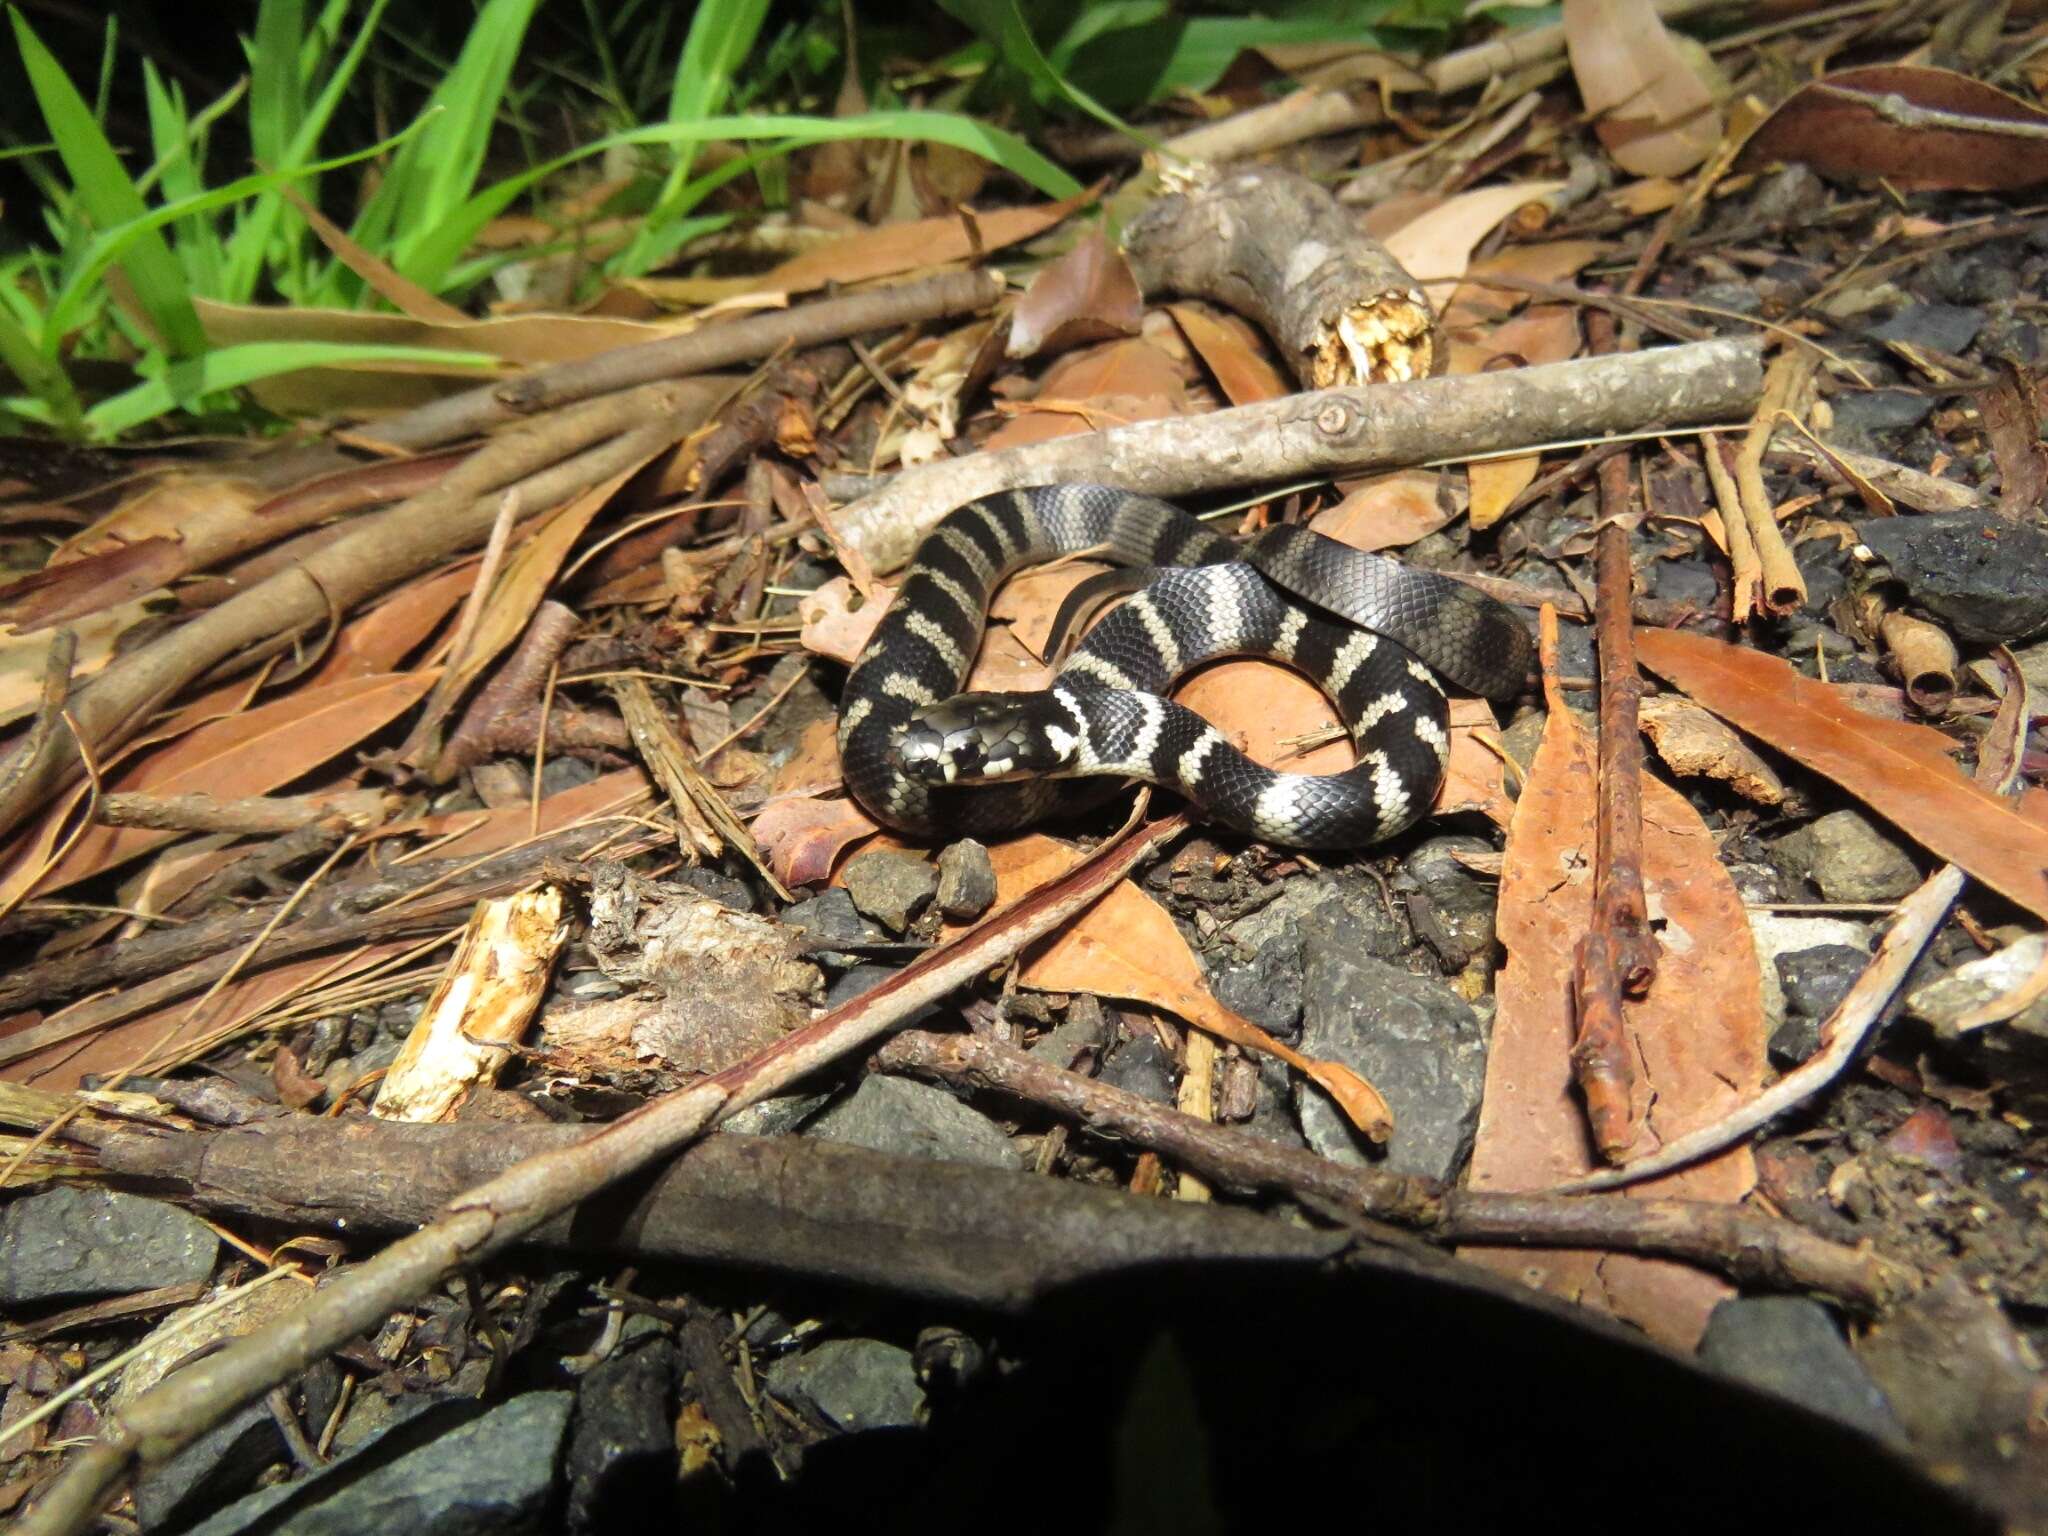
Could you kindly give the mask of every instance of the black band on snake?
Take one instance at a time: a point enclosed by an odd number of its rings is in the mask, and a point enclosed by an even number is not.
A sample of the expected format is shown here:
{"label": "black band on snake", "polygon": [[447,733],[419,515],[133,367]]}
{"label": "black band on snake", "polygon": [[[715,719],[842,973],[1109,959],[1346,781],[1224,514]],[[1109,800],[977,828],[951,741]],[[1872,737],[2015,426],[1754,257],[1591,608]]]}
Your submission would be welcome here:
{"label": "black band on snake", "polygon": [[[1074,778],[1144,779],[1184,794],[1204,817],[1278,844],[1308,848],[1356,847],[1395,835],[1429,810],[1448,751],[1445,699],[1433,673],[1468,691],[1509,699],[1523,688],[1533,659],[1530,633],[1507,607],[1446,576],[1408,568],[1296,527],[1274,527],[1240,546],[1167,503],[1106,486],[1069,484],[998,494],[952,511],[920,546],[895,601],[847,678],[838,734],[846,782],[856,799],[883,824],[916,834],[953,835],[1006,831],[1101,798]],[[1043,692],[958,695],[981,639],[993,590],[1018,567],[1081,551],[1144,571],[1147,585],[1097,626]],[[1357,765],[1332,776],[1280,773],[1251,761],[1199,716],[1161,697],[1181,673],[1226,654],[1266,656],[1289,663],[1328,694],[1355,740]]]}

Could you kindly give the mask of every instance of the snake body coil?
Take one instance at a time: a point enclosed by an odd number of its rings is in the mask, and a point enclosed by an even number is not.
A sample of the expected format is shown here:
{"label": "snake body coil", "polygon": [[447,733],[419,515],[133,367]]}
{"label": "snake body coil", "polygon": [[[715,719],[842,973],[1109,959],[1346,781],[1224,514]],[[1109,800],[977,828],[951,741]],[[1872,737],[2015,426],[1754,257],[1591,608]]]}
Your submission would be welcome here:
{"label": "snake body coil", "polygon": [[[1141,778],[1181,792],[1209,819],[1290,847],[1351,847],[1392,836],[1428,810],[1447,754],[1446,705],[1431,670],[1474,692],[1509,698],[1523,686],[1532,651],[1527,631],[1507,608],[1444,576],[1406,568],[1295,527],[1275,527],[1241,547],[1166,503],[1102,485],[1059,485],[986,497],[949,513],[920,547],[896,599],[846,680],[838,734],[847,787],[878,821],[910,832],[939,835],[1008,830],[1100,798],[1076,777]],[[1101,622],[1043,692],[958,695],[980,641],[994,588],[1018,567],[1081,551],[1148,570],[1145,588]],[[1356,742],[1358,764],[1332,776],[1278,773],[1248,759],[1202,718],[1160,696],[1189,668],[1224,655],[1264,655],[1288,662],[1328,694]]]}

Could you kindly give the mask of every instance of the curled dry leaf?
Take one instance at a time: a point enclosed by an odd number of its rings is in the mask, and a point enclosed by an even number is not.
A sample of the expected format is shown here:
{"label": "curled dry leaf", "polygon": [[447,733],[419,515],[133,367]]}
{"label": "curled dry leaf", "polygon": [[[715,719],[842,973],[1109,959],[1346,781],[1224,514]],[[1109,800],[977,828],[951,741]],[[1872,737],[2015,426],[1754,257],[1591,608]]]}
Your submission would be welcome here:
{"label": "curled dry leaf", "polygon": [[1524,206],[1561,190],[1564,182],[1542,181],[1480,187],[1460,194],[1429,209],[1384,237],[1383,244],[1398,263],[1421,281],[1432,306],[1440,311],[1447,304],[1469,267],[1472,251],[1500,222]]}
{"label": "curled dry leaf", "polygon": [[1010,358],[1025,358],[1065,351],[1079,345],[1139,334],[1144,306],[1136,281],[1125,258],[1097,231],[1088,232],[1071,250],[1039,271],[1013,309],[1006,353]]}
{"label": "curled dry leaf", "polygon": [[751,831],[776,877],[791,889],[829,879],[842,853],[854,843],[877,834],[880,829],[850,798],[791,797],[770,802],[752,821]]}
{"label": "curled dry leaf", "polygon": [[1804,677],[1781,659],[1683,632],[1646,629],[1637,634],[1641,661],[1714,713],[1847,790],[1920,844],[2039,917],[2048,917],[2048,832],[1963,774],[1947,756],[1956,744],[1934,729],[1860,713],[1833,687]]}
{"label": "curled dry leaf", "polygon": [[[1578,354],[1581,342],[1578,312],[1570,305],[1554,304],[1533,307],[1494,329],[1481,343],[1451,342],[1449,371],[1455,373],[1477,372],[1498,361],[1519,366],[1565,361]],[[1470,461],[1466,467],[1470,491],[1470,519],[1473,530],[1490,528],[1505,516],[1512,503],[1534,480],[1540,466],[1539,453]]]}
{"label": "curled dry leaf", "polygon": [[1701,72],[1712,67],[1704,51],[1685,44],[1665,27],[1652,0],[1564,0],[1563,20],[1570,63],[1588,113],[1596,117],[1595,131],[1617,164],[1632,175],[1677,177],[1699,165],[1722,139],[1722,122],[1713,94]]}
{"label": "curled dry leaf", "polygon": [[1450,523],[1459,510],[1443,471],[1410,469],[1374,476],[1349,488],[1341,502],[1314,515],[1310,526],[1317,532],[1365,552],[1404,547]]}
{"label": "curled dry leaf", "polygon": [[[1592,1171],[1594,1162],[1570,1064],[1574,1033],[1571,999],[1575,947],[1592,920],[1596,774],[1592,748],[1571,713],[1553,697],[1541,746],[1514,812],[1503,868],[1498,928],[1508,956],[1497,981],[1498,1006],[1469,1184],[1476,1190],[1508,1191],[1546,1188]],[[1659,975],[1647,998],[1627,1006],[1627,1021],[1639,1062],[1630,1118],[1658,1145],[1719,1118],[1759,1085],[1765,1061],[1760,978],[1746,913],[1706,826],[1682,797],[1645,775],[1643,870],[1649,909],[1663,945]],[[1578,1299],[1632,1321],[1668,1345],[1690,1352],[1714,1306],[1731,1292],[1721,1279],[1673,1262],[1590,1252],[1468,1249],[1466,1254],[1526,1284]],[[1750,1153],[1745,1146],[1641,1188],[1644,1193],[1727,1202],[1742,1200],[1755,1180]]]}
{"label": "curled dry leaf", "polygon": [[[1126,879],[1062,930],[1026,952],[1017,973],[1020,983],[1042,990],[1097,993],[1159,1008],[1226,1041],[1275,1056],[1298,1069],[1329,1093],[1350,1121],[1375,1142],[1384,1142],[1394,1126],[1385,1102],[1369,1083],[1341,1064],[1303,1057],[1216,1001],[1209,991],[1200,964],[1165,910]],[[1035,833],[991,849],[1001,903],[1007,905],[1065,873],[1083,858],[1082,851]]]}
{"label": "curled dry leaf", "polygon": [[1130,338],[1067,355],[1047,371],[1033,400],[1008,409],[1011,417],[982,444],[991,451],[1131,422],[1184,414],[1187,408],[1184,381],[1172,358],[1146,338]]}
{"label": "curled dry leaf", "polygon": [[1233,406],[1275,399],[1292,392],[1293,384],[1272,361],[1256,330],[1239,317],[1218,312],[1199,302],[1174,303],[1167,308],[1190,346]]}
{"label": "curled dry leaf", "polygon": [[1779,161],[1802,161],[1825,175],[1883,178],[1897,187],[2011,191],[2048,182],[2048,112],[1980,81],[1940,68],[1893,64],[1837,71],[1796,89],[1747,139],[1735,168],[1753,169]]}

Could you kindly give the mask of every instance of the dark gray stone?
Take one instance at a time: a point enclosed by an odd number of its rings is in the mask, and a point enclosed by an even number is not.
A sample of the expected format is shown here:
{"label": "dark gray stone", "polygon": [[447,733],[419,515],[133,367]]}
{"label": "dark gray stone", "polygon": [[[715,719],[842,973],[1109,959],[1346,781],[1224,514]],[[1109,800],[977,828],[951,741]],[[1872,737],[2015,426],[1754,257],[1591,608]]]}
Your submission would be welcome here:
{"label": "dark gray stone", "polygon": [[867,992],[896,974],[898,967],[863,963],[855,966],[839,975],[825,992],[824,1007],[835,1008]]}
{"label": "dark gray stone", "polygon": [[1172,1061],[1151,1030],[1144,1030],[1112,1051],[1102,1063],[1098,1076],[1104,1083],[1155,1102],[1172,1105],[1176,1100]]}
{"label": "dark gray stone", "polygon": [[191,1523],[247,1491],[264,1469],[287,1454],[283,1439],[267,1402],[251,1404],[193,1442],[167,1462],[147,1464],[136,1480],[133,1491],[137,1517],[143,1529],[150,1532]]}
{"label": "dark gray stone", "polygon": [[569,1487],[566,1512],[568,1530],[576,1532],[617,1532],[662,1505],[675,1482],[679,1460],[673,1425],[672,1403],[679,1358],[677,1347],[651,1319],[634,1319],[617,1351],[586,1374],[579,1386],[565,1464]]}
{"label": "dark gray stone", "polygon": [[912,1353],[893,1344],[873,1339],[841,1339],[825,1341],[802,1353],[774,1362],[766,1372],[770,1388],[786,1401],[807,1404],[832,1425],[846,1432],[914,1426],[925,1397],[916,1378]]}
{"label": "dark gray stone", "polygon": [[1393,887],[1421,896],[1423,903],[1410,903],[1410,921],[1448,967],[1456,970],[1472,960],[1489,957],[1495,940],[1496,888],[1474,879],[1456,857],[1457,853],[1492,853],[1490,843],[1471,835],[1452,835],[1427,839],[1406,858]]}
{"label": "dark gray stone", "polygon": [[1713,568],[1704,560],[1691,559],[1660,560],[1652,566],[1652,590],[1657,598],[1668,601],[1686,602],[1701,608],[1711,608],[1719,595],[1719,580]]}
{"label": "dark gray stone", "polygon": [[846,864],[843,875],[844,886],[857,910],[899,935],[937,891],[939,875],[930,862],[915,854],[882,848],[857,855]]}
{"label": "dark gray stone", "polygon": [[2030,525],[2010,523],[1988,510],[1923,516],[1873,519],[1856,525],[1859,537],[1885,564],[1917,603],[1947,622],[1961,639],[1982,643],[2008,643],[2029,638],[2048,626],[2048,536]]}
{"label": "dark gray stone", "polygon": [[1787,1017],[1771,1034],[1767,1047],[1771,1060],[1782,1067],[1796,1066],[1808,1060],[1820,1047],[1820,1020],[1807,1015],[1794,1014]]}
{"label": "dark gray stone", "polygon": [[743,880],[721,871],[700,866],[686,866],[673,872],[668,879],[675,884],[738,911],[751,911],[754,907],[754,894]]}
{"label": "dark gray stone", "polygon": [[1830,902],[1874,903],[1898,900],[1920,885],[1921,873],[1902,845],[1855,810],[1843,810],[1826,814],[1791,836],[1808,840],[1808,876]]}
{"label": "dark gray stone", "polygon": [[1821,612],[1848,592],[1849,552],[1826,539],[1811,539],[1797,546],[1793,551],[1795,563],[1807,588],[1806,611]]}
{"label": "dark gray stone", "polygon": [[1071,1070],[1085,1053],[1093,1053],[1099,1058],[1110,1037],[1112,1020],[1099,1001],[1087,994],[1076,994],[1070,1002],[1064,1019],[1031,1045],[1029,1053],[1063,1070]]}
{"label": "dark gray stone", "polygon": [[1867,1433],[1891,1441],[1903,1440],[1903,1432],[1884,1397],[1849,1348],[1827,1308],[1805,1297],[1771,1296],[1732,1299],[1719,1304],[1711,1316],[1697,1353],[1704,1363],[1728,1375]]}
{"label": "dark gray stone", "polygon": [[987,849],[973,839],[963,839],[946,847],[939,856],[936,903],[943,916],[955,922],[973,921],[987,911],[997,897],[996,874]]}
{"label": "dark gray stone", "polygon": [[1849,945],[1833,944],[1778,955],[1774,961],[1789,1010],[1816,1021],[1831,1013],[1870,961],[1866,952]]}
{"label": "dark gray stone", "polygon": [[304,1478],[251,1493],[190,1531],[190,1536],[359,1536],[366,1532],[403,1532],[405,1536],[481,1536],[543,1531],[556,1479],[557,1462],[575,1398],[566,1391],[528,1393],[436,1432],[442,1417],[454,1418],[461,1410],[447,1408],[403,1419],[328,1466]]}
{"label": "dark gray stone", "polygon": [[1403,952],[1403,937],[1376,885],[1358,877],[1328,875],[1288,880],[1277,897],[1224,927],[1204,956],[1212,990],[1222,1003],[1273,1033],[1291,1038],[1300,1022],[1306,940],[1311,932],[1327,942],[1389,959]]}
{"label": "dark gray stone", "polygon": [[863,1080],[853,1097],[818,1116],[805,1133],[819,1139],[907,1157],[969,1163],[1009,1170],[1021,1170],[1024,1161],[1014,1143],[996,1124],[939,1088],[902,1078],[871,1074]]}
{"label": "dark gray stone", "polygon": [[14,1201],[0,1211],[0,1309],[58,1299],[110,1296],[203,1280],[212,1272],[220,1240],[199,1218],[166,1203],[112,1190],[62,1186],[45,1193]]}
{"label": "dark gray stone", "polygon": [[[1396,1125],[1381,1162],[1387,1170],[1449,1180],[1466,1160],[1476,1127],[1487,1059],[1484,1033],[1472,1008],[1443,982],[1415,975],[1352,949],[1315,937],[1308,944],[1302,1052],[1308,1056],[1335,1060],[1366,1076],[1386,1099]],[[1359,1166],[1369,1161],[1364,1143],[1326,1095],[1305,1080],[1296,1087],[1296,1108],[1311,1146],[1321,1155]]]}
{"label": "dark gray stone", "polygon": [[1886,436],[1919,426],[1932,412],[1934,401],[1929,397],[1901,390],[1883,389],[1843,393],[1830,400],[1835,422],[1829,437],[1852,449],[1882,453]]}
{"label": "dark gray stone", "polygon": [[851,964],[852,959],[824,946],[835,940],[855,945],[886,942],[890,937],[881,927],[860,915],[846,889],[833,888],[815,897],[794,904],[785,910],[780,920],[804,934],[807,939],[820,946],[817,952],[818,958],[828,963]]}
{"label": "dark gray stone", "polygon": [[1980,310],[1952,304],[1923,303],[1906,305],[1885,321],[1866,329],[1866,333],[1871,339],[1927,347],[1952,355],[1962,354],[1975,338],[1985,319]]}

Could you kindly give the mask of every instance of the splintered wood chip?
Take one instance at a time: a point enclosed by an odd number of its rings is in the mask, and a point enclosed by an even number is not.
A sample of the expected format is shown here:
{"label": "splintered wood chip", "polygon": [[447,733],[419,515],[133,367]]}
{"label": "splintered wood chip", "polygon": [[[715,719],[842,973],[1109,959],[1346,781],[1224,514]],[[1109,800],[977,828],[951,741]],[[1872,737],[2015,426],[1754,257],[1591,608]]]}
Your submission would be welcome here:
{"label": "splintered wood chip", "polygon": [[1738,793],[1759,804],[1775,806],[1785,803],[1789,792],[1780,777],[1759,754],[1713,714],[1686,699],[1671,695],[1645,696],[1639,703],[1640,726],[1668,767],[1680,775],[1710,777],[1726,783]]}

